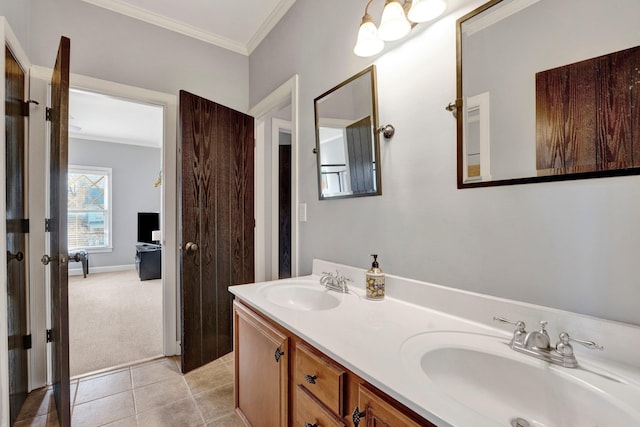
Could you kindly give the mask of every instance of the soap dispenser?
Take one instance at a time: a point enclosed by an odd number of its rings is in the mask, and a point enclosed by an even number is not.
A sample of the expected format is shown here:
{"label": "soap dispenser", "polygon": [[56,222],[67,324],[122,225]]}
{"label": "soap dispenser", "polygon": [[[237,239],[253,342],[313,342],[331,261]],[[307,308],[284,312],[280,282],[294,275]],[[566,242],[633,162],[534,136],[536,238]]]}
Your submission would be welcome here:
{"label": "soap dispenser", "polygon": [[370,255],[374,258],[371,268],[366,272],[366,298],[372,300],[382,300],[385,295],[385,275],[379,267],[377,260],[377,254]]}

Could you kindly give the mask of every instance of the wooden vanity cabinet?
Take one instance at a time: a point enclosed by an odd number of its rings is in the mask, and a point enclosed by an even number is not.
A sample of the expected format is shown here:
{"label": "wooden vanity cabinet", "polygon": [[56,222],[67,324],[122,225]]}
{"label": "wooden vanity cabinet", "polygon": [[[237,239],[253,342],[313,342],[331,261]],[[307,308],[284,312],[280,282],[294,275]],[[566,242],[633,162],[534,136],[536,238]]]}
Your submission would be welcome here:
{"label": "wooden vanity cabinet", "polygon": [[[234,335],[236,392],[236,411],[248,426],[259,427],[290,426],[303,427],[426,427],[432,424],[363,380],[287,330],[267,319],[236,300],[234,304]],[[274,354],[284,353],[279,358],[280,362],[275,362]]]}
{"label": "wooden vanity cabinet", "polygon": [[243,305],[234,302],[234,347],[235,369],[235,403],[236,411],[246,424],[255,427],[284,427],[288,426],[289,377],[289,337],[271,323]]}

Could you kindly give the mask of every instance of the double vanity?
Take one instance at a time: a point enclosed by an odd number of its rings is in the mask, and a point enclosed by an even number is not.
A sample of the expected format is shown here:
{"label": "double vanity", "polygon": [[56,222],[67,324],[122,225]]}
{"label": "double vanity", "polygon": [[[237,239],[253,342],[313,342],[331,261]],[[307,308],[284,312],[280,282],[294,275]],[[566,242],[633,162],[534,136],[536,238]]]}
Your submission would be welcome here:
{"label": "double vanity", "polygon": [[[623,426],[640,425],[640,327],[619,323],[387,275],[387,297],[382,301],[368,301],[364,291],[364,270],[315,259],[312,276],[229,287],[234,296],[234,343],[236,363],[236,409],[247,424],[255,426],[430,426]],[[346,293],[328,289],[319,282],[322,273],[337,271],[351,279]]]}

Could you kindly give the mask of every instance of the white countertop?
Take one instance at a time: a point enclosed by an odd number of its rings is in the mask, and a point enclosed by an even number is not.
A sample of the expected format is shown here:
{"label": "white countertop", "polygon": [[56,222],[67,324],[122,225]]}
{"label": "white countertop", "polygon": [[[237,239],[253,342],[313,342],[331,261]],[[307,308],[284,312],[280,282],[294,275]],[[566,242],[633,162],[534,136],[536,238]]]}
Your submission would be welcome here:
{"label": "white countertop", "polygon": [[[492,426],[503,425],[468,408],[425,381],[425,374],[407,362],[401,351],[407,340],[417,335],[437,331],[452,331],[491,335],[507,343],[512,336],[509,330],[491,326],[431,309],[426,304],[420,305],[394,298],[387,288],[387,297],[381,301],[365,300],[364,287],[357,284],[350,285],[350,295],[333,294],[343,299],[340,305],[329,310],[303,311],[287,308],[269,301],[265,296],[264,289],[269,286],[294,282],[307,282],[309,286],[316,285],[321,289],[318,274],[298,278],[229,287],[230,292],[253,308],[308,342],[325,354],[428,420],[439,426]],[[622,375],[640,387],[640,368],[614,365],[620,368],[615,375]],[[640,406],[637,396],[631,396],[626,404],[632,407],[636,403]],[[582,380],[591,382],[593,374],[586,371],[578,375],[587,375]],[[592,363],[579,355],[580,362]],[[546,363],[530,358],[536,363]]]}

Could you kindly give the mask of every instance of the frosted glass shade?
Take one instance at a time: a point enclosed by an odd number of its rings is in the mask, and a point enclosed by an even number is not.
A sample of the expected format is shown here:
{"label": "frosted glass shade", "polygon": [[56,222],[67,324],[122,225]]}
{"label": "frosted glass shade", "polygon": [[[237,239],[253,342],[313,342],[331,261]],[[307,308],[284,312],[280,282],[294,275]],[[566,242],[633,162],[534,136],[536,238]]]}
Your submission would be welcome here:
{"label": "frosted glass shade", "polygon": [[372,56],[383,50],[384,43],[378,36],[378,31],[370,16],[366,15],[363,19],[362,23],[359,29],[356,44],[354,48],[354,54],[361,57],[367,57]]}
{"label": "frosted glass shade", "polygon": [[403,7],[398,0],[392,0],[387,2],[384,8],[379,29],[378,30],[378,36],[384,41],[392,41],[397,40],[405,36],[411,29],[411,25],[405,15]]}
{"label": "frosted glass shade", "polygon": [[444,0],[413,0],[412,5],[408,13],[408,17],[410,21],[418,23],[426,22],[434,19],[441,15],[446,10],[446,4]]}

